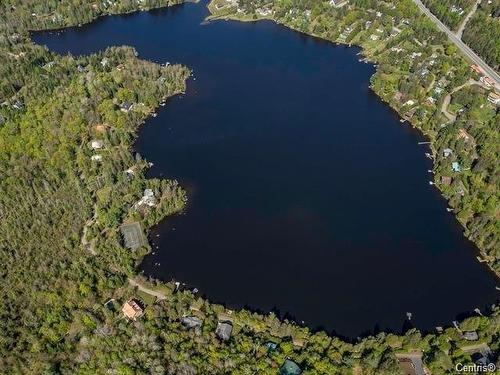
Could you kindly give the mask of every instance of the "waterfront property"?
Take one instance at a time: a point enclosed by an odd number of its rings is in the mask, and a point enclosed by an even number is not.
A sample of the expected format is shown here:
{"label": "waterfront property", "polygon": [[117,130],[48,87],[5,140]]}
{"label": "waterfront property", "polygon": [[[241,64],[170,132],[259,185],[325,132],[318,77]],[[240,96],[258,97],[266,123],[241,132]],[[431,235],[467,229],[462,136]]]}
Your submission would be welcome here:
{"label": "waterfront property", "polygon": [[280,369],[280,375],[300,375],[302,372],[299,366],[293,361],[287,358]]}
{"label": "waterfront property", "polygon": [[126,318],[134,321],[138,319],[144,313],[143,309],[136,300],[132,299],[131,299],[124,303],[122,307],[122,312],[123,314]]}
{"label": "waterfront property", "polygon": [[226,341],[230,339],[233,328],[232,323],[228,321],[219,321],[217,325],[215,333],[218,338],[224,341]]}
{"label": "waterfront property", "polygon": [[[406,312],[411,310],[418,328],[431,329],[450,321],[458,313],[495,301],[495,280],[475,258],[475,247],[463,237],[460,226],[447,211],[448,203],[428,183],[433,154],[427,159],[418,143],[425,140],[400,119],[368,89],[374,66],[358,62],[359,49],[340,47],[298,34],[267,21],[255,23],[216,22],[200,25],[208,13],[202,5],[186,4],[173,10],[105,18],[87,27],[64,31],[64,38],[51,34],[37,39],[54,50],[82,55],[114,45],[133,45],[141,58],[161,62],[182,63],[194,71],[184,94],[174,98],[140,129],[134,149],[154,165],[147,176],[177,178],[187,191],[190,203],[182,214],[160,223],[151,233],[152,251],[140,266],[145,274],[164,280],[178,279],[197,288],[212,301],[224,302],[231,308],[251,307],[266,312],[276,309],[311,327],[322,327],[352,338],[375,327],[400,331]],[[457,161],[466,169],[454,136],[436,150],[454,149],[442,169],[455,179],[448,190],[466,193],[470,184],[461,184],[462,172],[451,172],[451,162]],[[421,97],[406,92],[400,98],[409,119],[421,116]],[[426,57],[421,48],[410,48],[404,43],[396,46],[406,51],[400,55],[415,64]],[[379,17],[374,12],[369,34],[381,35]],[[348,37],[360,28],[342,25]],[[155,213],[157,208],[143,204],[146,213]],[[434,84],[448,90],[440,76]],[[105,69],[116,70],[110,58]],[[117,109],[119,115],[134,116]],[[295,338],[295,347],[304,343]]]}
{"label": "waterfront property", "polygon": [[195,316],[186,316],[181,319],[181,323],[187,328],[190,329],[194,328],[201,327],[202,323],[201,319]]}

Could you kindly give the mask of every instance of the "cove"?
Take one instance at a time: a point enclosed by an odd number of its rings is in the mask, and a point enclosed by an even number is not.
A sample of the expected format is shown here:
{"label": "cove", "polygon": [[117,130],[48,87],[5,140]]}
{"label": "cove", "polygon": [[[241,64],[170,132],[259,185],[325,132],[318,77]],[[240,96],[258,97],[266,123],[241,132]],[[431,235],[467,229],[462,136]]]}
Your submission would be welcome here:
{"label": "cove", "polygon": [[84,27],[33,34],[34,41],[60,53],[89,54],[112,45],[133,45],[142,59],[183,64],[194,70],[185,95],[175,97],[141,128],[135,149],[154,164],[149,176],[177,178],[188,191],[189,203],[184,213],[165,220],[151,231],[151,244],[155,253],[147,256],[140,267],[146,275],[165,280],[175,279],[194,287],[214,302],[221,302],[232,308],[246,307],[264,312],[275,311],[313,328],[321,328],[349,337],[380,329],[401,332],[407,312],[413,312],[412,324],[423,330],[450,324],[457,314],[466,313],[477,307],[483,309],[498,299],[495,276],[476,260],[476,247],[463,236],[461,228],[437,190],[429,185],[431,162],[425,158],[426,146],[417,145],[424,137],[406,124],[400,124],[398,116],[369,90],[369,80],[374,71],[373,65],[358,63],[357,49],[338,46],[296,33],[271,22],[243,23],[222,21],[202,23],[208,13],[204,4],[188,4],[144,13],[106,17]]}

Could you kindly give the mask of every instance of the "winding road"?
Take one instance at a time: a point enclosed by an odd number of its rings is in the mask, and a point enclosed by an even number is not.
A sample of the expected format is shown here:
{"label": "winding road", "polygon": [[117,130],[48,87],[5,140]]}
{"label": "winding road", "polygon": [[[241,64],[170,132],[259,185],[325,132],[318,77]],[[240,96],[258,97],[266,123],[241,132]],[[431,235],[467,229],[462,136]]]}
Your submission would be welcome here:
{"label": "winding road", "polygon": [[433,14],[424,5],[421,0],[413,0],[416,5],[420,8],[422,12],[428,16],[436,25],[442,32],[446,33],[449,38],[462,52],[465,56],[475,64],[479,66],[485,73],[495,81],[496,88],[500,90],[500,75],[477,55],[473,50],[469,47],[456,35]]}

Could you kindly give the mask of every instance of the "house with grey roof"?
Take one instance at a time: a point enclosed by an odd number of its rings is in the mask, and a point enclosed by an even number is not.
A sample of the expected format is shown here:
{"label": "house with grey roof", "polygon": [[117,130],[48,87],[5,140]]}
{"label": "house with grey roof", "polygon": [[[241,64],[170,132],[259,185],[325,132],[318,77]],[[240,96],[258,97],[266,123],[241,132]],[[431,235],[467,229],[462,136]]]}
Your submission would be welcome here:
{"label": "house with grey roof", "polygon": [[466,331],[465,333],[464,331],[463,338],[466,340],[471,341],[475,341],[479,339],[478,335],[476,331]]}
{"label": "house with grey roof", "polygon": [[189,329],[201,327],[202,323],[201,319],[195,316],[187,316],[181,318],[181,322],[183,326]]}
{"label": "house with grey roof", "polygon": [[126,101],[120,104],[120,110],[123,112],[129,112],[133,107],[133,103],[129,102],[130,101]]}
{"label": "house with grey roof", "polygon": [[226,341],[230,339],[233,327],[231,322],[227,321],[219,321],[215,332],[216,336],[220,339],[224,341]]}
{"label": "house with grey roof", "polygon": [[448,148],[445,148],[443,151],[443,156],[446,158],[452,155],[453,153],[452,149]]}
{"label": "house with grey roof", "polygon": [[282,375],[299,375],[303,372],[302,371],[298,365],[293,361],[289,359],[286,359],[282,366],[281,366],[279,374]]}

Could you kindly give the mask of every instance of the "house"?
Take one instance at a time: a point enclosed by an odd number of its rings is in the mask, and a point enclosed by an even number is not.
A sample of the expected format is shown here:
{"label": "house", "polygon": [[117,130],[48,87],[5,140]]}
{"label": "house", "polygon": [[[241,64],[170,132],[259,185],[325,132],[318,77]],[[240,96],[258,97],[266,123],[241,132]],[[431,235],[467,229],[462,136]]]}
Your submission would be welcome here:
{"label": "house", "polygon": [[453,179],[451,178],[453,177],[445,176],[441,176],[441,184],[448,186],[451,185]]}
{"label": "house", "polygon": [[491,92],[488,96],[488,101],[493,104],[499,106],[500,106],[500,94],[496,92]]}
{"label": "house", "polygon": [[491,78],[487,76],[482,76],[480,79],[480,80],[485,86],[489,87],[493,87],[495,85],[495,81]]}
{"label": "house", "polygon": [[[259,16],[264,17],[265,17],[271,14],[272,13],[270,9],[263,8],[260,8],[256,9],[256,12]],[[310,15],[310,11],[306,11],[306,16],[309,17]]]}
{"label": "house", "polygon": [[458,162],[453,162],[452,165],[452,170],[455,172],[461,172],[461,168]]}
{"label": "house", "polygon": [[143,195],[143,196],[134,206],[135,210],[136,209],[144,205],[146,205],[150,207],[154,207],[156,204],[156,200],[154,194],[154,192],[150,189],[145,189]]}
{"label": "house", "polygon": [[265,347],[267,348],[268,353],[270,353],[276,350],[278,345],[277,344],[277,343],[270,341],[269,341],[265,343]]}
{"label": "house", "polygon": [[467,340],[468,341],[475,341],[479,339],[478,335],[476,331],[465,331],[463,335],[463,339]]}
{"label": "house", "polygon": [[55,64],[55,62],[53,61],[51,61],[49,62],[44,65],[43,66],[44,69],[48,69],[52,68]]}
{"label": "house", "polygon": [[462,196],[465,196],[467,190],[466,190],[465,186],[462,181],[459,181],[456,188],[456,193]]}
{"label": "house", "polygon": [[231,322],[227,321],[219,321],[215,332],[216,336],[220,339],[224,341],[226,341],[230,339],[233,327]]}
{"label": "house", "polygon": [[106,126],[108,125],[102,124],[96,124],[91,127],[91,129],[93,132],[101,134],[106,132]]}
{"label": "house", "polygon": [[12,104],[12,107],[17,110],[21,110],[24,106],[24,105],[21,101],[17,100]]}
{"label": "house", "polygon": [[483,73],[482,69],[479,66],[475,65],[471,65],[470,67],[472,71],[480,75],[484,74]]}
{"label": "house", "polygon": [[465,129],[461,128],[458,132],[457,139],[464,139],[465,142],[469,142],[472,138],[473,137],[469,135]]}
{"label": "house", "polygon": [[305,346],[306,341],[303,337],[295,335],[293,335],[292,338],[292,344],[297,348],[301,348]]}
{"label": "house", "polygon": [[92,162],[93,161],[99,162],[102,161],[102,155],[96,154],[97,155],[92,155],[91,158]]}
{"label": "house", "polygon": [[446,159],[447,158],[453,154],[453,151],[449,148],[447,148],[443,150],[443,155]]}
{"label": "house", "polygon": [[440,87],[436,87],[435,86],[434,91],[437,95],[440,95],[443,91],[444,90]]}
{"label": "house", "polygon": [[122,312],[126,318],[132,320],[136,321],[143,313],[143,310],[141,306],[134,299],[130,299],[124,304],[122,308]]}
{"label": "house", "polygon": [[287,358],[281,367],[279,373],[279,375],[299,375],[303,372],[302,371],[298,365],[293,361]]}
{"label": "house", "polygon": [[491,364],[492,363],[490,357],[490,355],[480,352],[476,353],[474,353],[471,357],[474,363],[480,366],[487,366]]}
{"label": "house", "polygon": [[330,0],[329,3],[330,5],[334,7],[339,8],[347,4],[348,2],[348,0]]}
{"label": "house", "polygon": [[415,101],[413,100],[409,100],[402,105],[407,106],[413,106],[415,103]]}
{"label": "house", "polygon": [[130,111],[133,107],[133,103],[127,101],[120,104],[120,109],[121,111],[126,113]]}
{"label": "house", "polygon": [[189,329],[201,327],[202,323],[202,322],[198,317],[192,316],[186,316],[188,317],[183,317],[181,318],[181,322],[183,326]]}
{"label": "house", "polygon": [[104,144],[102,140],[92,140],[91,143],[91,148],[95,150],[100,149],[104,146]]}
{"label": "house", "polygon": [[472,361],[476,364],[480,366],[487,366],[492,362],[492,358],[494,358],[494,355],[488,345],[484,344],[474,345],[462,348],[465,352],[470,354]]}

